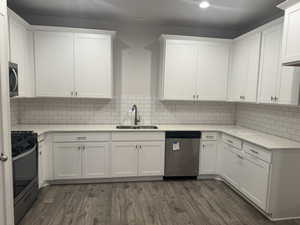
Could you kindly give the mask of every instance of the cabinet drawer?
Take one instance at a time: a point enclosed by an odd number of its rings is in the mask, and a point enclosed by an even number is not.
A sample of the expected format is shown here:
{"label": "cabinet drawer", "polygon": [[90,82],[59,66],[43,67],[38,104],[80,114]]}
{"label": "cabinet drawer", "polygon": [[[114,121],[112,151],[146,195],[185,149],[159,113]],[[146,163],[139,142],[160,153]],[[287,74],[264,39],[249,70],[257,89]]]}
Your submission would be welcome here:
{"label": "cabinet drawer", "polygon": [[244,148],[245,153],[249,154],[250,155],[254,156],[260,159],[270,163],[271,161],[271,152],[268,151],[258,146],[248,143],[244,143],[243,150]]}
{"label": "cabinet drawer", "polygon": [[165,133],[163,132],[146,132],[140,131],[142,132],[113,132],[112,135],[112,141],[164,141],[165,139]]}
{"label": "cabinet drawer", "polygon": [[202,132],[202,136],[201,139],[205,141],[213,140],[217,140],[218,134],[217,132]]}
{"label": "cabinet drawer", "polygon": [[102,141],[109,141],[111,137],[111,135],[110,133],[94,132],[82,132],[80,133],[57,133],[53,135],[53,141],[58,143],[65,142],[78,142],[85,141],[83,142],[89,141],[87,142]]}
{"label": "cabinet drawer", "polygon": [[224,134],[223,133],[223,138],[222,138],[224,142],[236,148],[241,150],[242,148],[242,141],[238,139],[228,135]]}

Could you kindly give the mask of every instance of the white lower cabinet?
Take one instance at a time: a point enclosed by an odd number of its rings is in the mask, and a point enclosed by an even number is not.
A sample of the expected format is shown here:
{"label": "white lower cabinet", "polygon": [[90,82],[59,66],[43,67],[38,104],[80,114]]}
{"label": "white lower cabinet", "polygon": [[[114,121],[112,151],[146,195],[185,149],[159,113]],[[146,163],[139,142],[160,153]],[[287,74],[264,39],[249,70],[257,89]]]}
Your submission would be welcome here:
{"label": "white lower cabinet", "polygon": [[222,161],[223,175],[226,180],[234,186],[234,187],[239,188],[241,180],[241,175],[242,177],[241,170],[242,167],[241,162],[241,155],[236,151],[240,151],[229,145],[224,143],[224,148],[222,154]]}
{"label": "white lower cabinet", "polygon": [[112,145],[111,165],[112,177],[124,177],[147,176],[163,176],[164,172],[164,142],[114,142]]}
{"label": "white lower cabinet", "polygon": [[77,179],[82,177],[82,156],[81,147],[79,144],[75,143],[57,143],[59,144],[54,144],[54,178],[57,179]]}
{"label": "white lower cabinet", "polygon": [[109,170],[108,172],[109,165],[108,167],[109,159],[109,150],[108,143],[87,143],[82,146],[83,152],[83,174],[85,178],[104,178],[108,177],[108,176]]}
{"label": "white lower cabinet", "polygon": [[109,160],[108,155],[108,149],[109,151],[108,143],[55,143],[53,147],[54,161],[54,179],[69,179],[92,178],[103,178],[108,177],[108,164]]}
{"label": "white lower cabinet", "polygon": [[266,211],[267,203],[268,184],[269,180],[269,171],[270,165],[267,163],[253,156],[246,154],[246,156],[243,161],[243,165],[242,170],[243,175],[241,185],[241,192],[243,193],[251,200],[261,208]]}
{"label": "white lower cabinet", "polygon": [[245,142],[243,149],[238,149],[226,143],[223,143],[224,148],[221,154],[222,160],[222,175],[227,182],[228,182],[247,197],[250,200],[258,206],[265,211],[267,211],[268,194],[269,184],[270,163],[263,160],[271,157],[271,153],[268,152],[253,145],[249,145]]}
{"label": "white lower cabinet", "polygon": [[148,143],[140,143],[139,156],[139,164],[138,175],[141,176],[163,176],[164,174],[164,142],[150,142]]}
{"label": "white lower cabinet", "polygon": [[203,141],[201,142],[200,155],[200,165],[199,174],[216,174],[216,169],[217,151],[217,146],[218,146],[216,141]]}
{"label": "white lower cabinet", "polygon": [[137,176],[138,174],[138,147],[136,143],[128,142],[121,142],[117,143],[113,143],[112,145],[111,154],[112,161],[111,159],[111,165],[112,177],[128,177]]}

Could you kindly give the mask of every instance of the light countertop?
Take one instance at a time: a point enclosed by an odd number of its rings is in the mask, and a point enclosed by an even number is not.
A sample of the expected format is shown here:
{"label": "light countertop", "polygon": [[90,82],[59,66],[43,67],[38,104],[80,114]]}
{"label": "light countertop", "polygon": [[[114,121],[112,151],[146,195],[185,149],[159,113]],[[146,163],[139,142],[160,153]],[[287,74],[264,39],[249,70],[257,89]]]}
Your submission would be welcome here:
{"label": "light countertop", "polygon": [[177,131],[215,131],[225,133],[251,143],[258,145],[262,147],[270,150],[287,149],[300,149],[300,142],[296,142],[288,139],[275,136],[242,127],[237,126],[215,125],[158,125],[158,129],[152,130],[154,129],[139,129],[135,130],[129,129],[117,129],[115,125],[21,125],[12,128],[12,130],[32,130],[40,135],[45,133],[54,132],[102,132],[106,131],[109,132],[113,131],[124,132],[154,132]]}

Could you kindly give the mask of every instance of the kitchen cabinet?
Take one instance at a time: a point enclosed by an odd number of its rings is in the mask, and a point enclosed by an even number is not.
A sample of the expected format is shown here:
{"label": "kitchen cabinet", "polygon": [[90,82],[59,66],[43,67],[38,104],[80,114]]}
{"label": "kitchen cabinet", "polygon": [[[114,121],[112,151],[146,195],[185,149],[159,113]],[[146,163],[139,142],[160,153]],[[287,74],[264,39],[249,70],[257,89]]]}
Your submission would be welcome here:
{"label": "kitchen cabinet", "polygon": [[54,156],[54,178],[57,179],[77,179],[82,178],[82,160],[81,145],[77,143],[55,143],[54,146],[53,152]]}
{"label": "kitchen cabinet", "polygon": [[112,177],[123,177],[146,176],[162,176],[164,172],[164,142],[114,142],[112,145],[112,155],[111,157],[112,161],[111,165],[112,169]]}
{"label": "kitchen cabinet", "polygon": [[75,50],[75,91],[76,96],[80,97],[99,98],[111,98],[112,96],[112,41],[111,37],[107,35],[95,34],[75,34],[75,44],[74,42]]}
{"label": "kitchen cabinet", "polygon": [[224,143],[223,147],[222,156],[222,170],[224,178],[231,184],[236,188],[239,189],[241,181],[242,176],[242,163],[241,158],[242,158],[240,150],[238,150],[231,146],[225,143]]}
{"label": "kitchen cabinet", "polygon": [[111,165],[112,177],[126,177],[137,176],[138,174],[138,146],[136,143],[130,142],[121,142],[117,143],[113,143],[112,145],[111,156]]}
{"label": "kitchen cabinet", "polygon": [[164,147],[164,142],[147,142],[143,143],[139,143],[139,153],[138,151],[139,159],[139,164],[138,175],[141,176],[163,176],[164,174],[164,151],[165,145]]}
{"label": "kitchen cabinet", "polygon": [[74,90],[74,51],[73,34],[62,32],[58,32],[38,31],[34,33],[35,43],[35,58],[36,80],[36,97],[68,97],[73,96]]}
{"label": "kitchen cabinet", "polygon": [[33,97],[35,94],[34,81],[35,83],[34,76],[34,72],[33,41],[33,33],[30,29],[30,25],[11,10],[10,9],[8,14],[9,28],[9,35],[10,57],[10,62],[16,63],[18,66],[18,73],[19,97]]}
{"label": "kitchen cabinet", "polygon": [[53,148],[54,160],[54,179],[70,179],[93,178],[105,178],[109,176],[108,164],[109,160],[109,150],[108,143],[102,142],[96,143],[78,142],[73,143],[55,143]]}
{"label": "kitchen cabinet", "polygon": [[58,31],[49,31],[35,31],[35,51],[36,85],[36,95],[39,97],[77,97],[100,98],[112,98],[112,34],[93,34]]}
{"label": "kitchen cabinet", "polygon": [[258,79],[259,71],[260,50],[261,36],[261,32],[257,32],[253,34],[247,34],[234,40],[233,43],[231,59],[231,64],[228,82],[228,101],[247,102],[257,102]]}
{"label": "kitchen cabinet", "polygon": [[200,175],[203,174],[216,174],[216,170],[217,154],[217,145],[218,147],[217,141],[201,141],[200,156]]}
{"label": "kitchen cabinet", "polygon": [[44,154],[45,150],[45,145],[44,140],[38,142],[38,172],[39,184],[39,188],[43,187],[45,180],[45,158]]}
{"label": "kitchen cabinet", "polygon": [[300,29],[299,31],[300,23],[300,2],[296,3],[296,1],[287,1],[283,3],[279,6],[279,7],[285,10],[284,24],[283,39],[282,46],[283,44],[282,57],[282,63],[286,65],[290,65],[292,66],[294,65],[299,66],[300,64],[300,45],[299,41],[300,37]]}
{"label": "kitchen cabinet", "polygon": [[164,100],[187,100],[198,101],[202,100],[213,101],[220,101],[226,99],[228,66],[231,41],[227,40],[214,39],[210,38],[200,38],[184,37],[168,35],[162,36],[163,44],[162,52],[163,58],[161,68],[161,79],[162,84],[161,97]]}
{"label": "kitchen cabinet", "polygon": [[241,191],[244,194],[252,201],[265,211],[267,207],[267,199],[269,179],[269,169],[270,165],[262,160],[254,156],[245,153],[245,157],[243,159],[242,174]]}
{"label": "kitchen cabinet", "polygon": [[163,92],[163,99],[174,100],[195,100],[196,92],[196,87],[195,80],[197,73],[197,56],[198,52],[196,46],[195,48],[196,43],[191,41],[170,40],[166,40],[165,49],[164,69]]}
{"label": "kitchen cabinet", "polygon": [[259,90],[259,103],[284,104],[288,104],[297,105],[299,98],[299,93],[300,77],[299,68],[297,68],[282,66],[280,60],[281,56],[282,30],[282,23],[267,29],[262,33],[262,41],[261,60]]}
{"label": "kitchen cabinet", "polygon": [[7,8],[6,4],[6,0],[0,0],[0,14],[5,16],[7,12],[6,8]]}
{"label": "kitchen cabinet", "polygon": [[82,148],[83,154],[82,162],[83,164],[83,174],[84,178],[104,178],[108,177],[109,171],[108,172],[109,166],[109,150],[108,143],[84,143],[81,148]]}

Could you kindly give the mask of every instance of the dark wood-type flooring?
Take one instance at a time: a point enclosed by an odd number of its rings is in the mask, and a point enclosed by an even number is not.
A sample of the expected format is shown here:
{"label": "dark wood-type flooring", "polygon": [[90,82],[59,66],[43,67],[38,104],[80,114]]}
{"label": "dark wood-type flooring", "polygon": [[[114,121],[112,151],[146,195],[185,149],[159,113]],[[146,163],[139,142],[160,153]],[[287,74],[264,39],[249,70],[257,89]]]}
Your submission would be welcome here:
{"label": "dark wood-type flooring", "polygon": [[208,180],[200,181],[175,181],[153,182],[112,183],[102,184],[74,185],[57,185],[44,188],[41,192],[37,201],[22,221],[20,225],[269,225],[273,224],[282,225],[300,225],[300,220],[275,222],[270,222],[252,206],[240,197],[226,185],[219,181]]}

